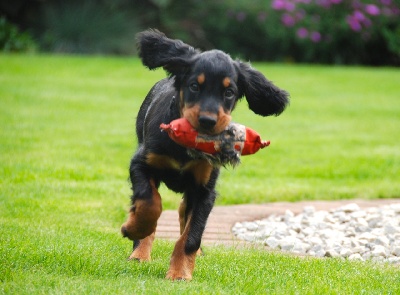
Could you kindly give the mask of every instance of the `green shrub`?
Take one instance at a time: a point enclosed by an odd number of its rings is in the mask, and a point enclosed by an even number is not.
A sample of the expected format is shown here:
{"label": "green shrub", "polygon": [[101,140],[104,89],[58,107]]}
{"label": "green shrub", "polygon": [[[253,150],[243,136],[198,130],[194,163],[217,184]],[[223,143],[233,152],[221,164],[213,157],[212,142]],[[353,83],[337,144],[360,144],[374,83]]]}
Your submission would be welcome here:
{"label": "green shrub", "polygon": [[199,6],[194,16],[202,25],[207,37],[215,47],[223,49],[235,55],[239,53],[247,58],[258,60],[288,61],[351,64],[396,64],[400,63],[399,26],[400,5],[398,0],[290,0],[254,1],[250,4],[246,1],[216,1],[206,6]]}
{"label": "green shrub", "polygon": [[0,17],[0,50],[7,52],[31,52],[36,50],[36,45],[32,37],[26,32],[20,32],[18,28],[14,25],[8,22],[5,17]]}
{"label": "green shrub", "polygon": [[385,64],[400,64],[400,31],[399,27],[400,5],[400,0],[273,0],[269,1],[255,0],[250,2],[243,0],[229,0],[225,1],[217,0],[205,4],[203,1],[188,1],[183,14],[181,10],[183,4],[178,0],[170,0],[164,3],[163,9],[159,9],[159,14],[154,15],[160,28],[178,38],[185,36],[184,40],[205,49],[214,48],[219,48],[237,56],[257,60],[308,62],[346,64],[372,64],[376,65]]}
{"label": "green shrub", "polygon": [[398,44],[392,41],[400,36],[392,28],[399,24],[398,18],[400,14],[400,0],[272,0],[272,7],[280,16],[280,23],[295,35],[299,50],[298,54],[294,53],[296,60],[307,61],[315,61],[327,63],[357,63],[378,64],[398,62],[400,58]]}
{"label": "green shrub", "polygon": [[43,27],[45,28],[41,39],[43,49],[54,52],[71,53],[102,53],[131,54],[135,51],[134,42],[134,35],[137,30],[136,26],[135,19],[131,17],[121,8],[113,5],[92,0],[87,1],[54,1],[44,7],[43,16]]}

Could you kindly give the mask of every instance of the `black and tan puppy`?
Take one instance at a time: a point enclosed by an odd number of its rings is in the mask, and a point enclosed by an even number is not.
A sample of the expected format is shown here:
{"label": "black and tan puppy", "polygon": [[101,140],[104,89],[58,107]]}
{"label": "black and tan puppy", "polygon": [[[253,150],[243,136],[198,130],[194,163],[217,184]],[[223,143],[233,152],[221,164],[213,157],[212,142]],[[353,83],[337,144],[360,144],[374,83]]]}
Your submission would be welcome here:
{"label": "black and tan puppy", "polygon": [[159,127],[161,123],[169,123],[175,119],[185,117],[200,133],[217,134],[223,131],[231,121],[231,113],[240,98],[246,97],[250,109],[255,113],[262,116],[279,115],[285,108],[288,103],[288,93],[278,88],[247,63],[232,60],[230,56],[221,51],[215,50],[201,52],[178,40],[168,39],[161,31],[149,30],[138,34],[138,48],[140,57],[144,65],[151,69],[162,67],[168,72],[169,77],[156,83],[145,99],[139,111],[136,124],[136,129],[139,145],[130,165],[130,176],[133,191],[132,204],[128,219],[121,229],[123,235],[134,241],[134,248],[130,258],[141,261],[150,260],[150,254],[158,219],[162,210],[161,198],[157,188],[163,181],[169,189],[184,194],[179,210],[180,237],[176,243],[170,262],[167,278],[173,280],[182,279],[190,281],[194,267],[196,254],[199,250],[202,236],[209,214],[213,207],[216,196],[215,186],[219,173],[219,167],[212,166],[207,160],[192,158],[184,147],[178,145],[169,138],[167,132],[161,132]]}

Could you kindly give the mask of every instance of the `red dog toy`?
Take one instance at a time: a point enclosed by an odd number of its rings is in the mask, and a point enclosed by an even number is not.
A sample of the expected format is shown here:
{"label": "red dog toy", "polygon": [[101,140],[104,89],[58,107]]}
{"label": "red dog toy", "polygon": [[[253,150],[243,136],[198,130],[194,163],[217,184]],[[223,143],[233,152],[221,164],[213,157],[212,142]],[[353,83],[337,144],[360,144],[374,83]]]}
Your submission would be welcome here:
{"label": "red dog toy", "polygon": [[[190,124],[186,118],[180,118],[169,123],[160,125],[161,130],[167,131],[170,138],[177,143],[185,147],[193,149],[208,154],[207,158],[210,159],[211,154],[213,159],[212,162],[214,163],[223,165],[227,163],[234,165],[238,163],[240,155],[248,155],[256,153],[259,150],[269,145],[271,141],[262,141],[259,134],[253,130],[240,124],[234,123],[229,124],[227,128],[222,133],[215,135],[199,134]],[[199,156],[199,152],[195,155]]]}

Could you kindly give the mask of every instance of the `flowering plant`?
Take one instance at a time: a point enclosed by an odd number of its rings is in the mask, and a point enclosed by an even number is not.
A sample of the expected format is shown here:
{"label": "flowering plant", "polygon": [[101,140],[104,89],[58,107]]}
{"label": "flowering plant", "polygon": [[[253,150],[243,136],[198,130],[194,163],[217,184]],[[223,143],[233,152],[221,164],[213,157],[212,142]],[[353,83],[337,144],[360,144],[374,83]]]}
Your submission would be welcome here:
{"label": "flowering plant", "polygon": [[[199,5],[190,18],[200,24],[204,34],[202,34],[208,42],[204,43],[205,47],[213,48],[217,47],[234,55],[253,60],[288,61],[315,63],[345,64],[392,65],[400,65],[400,0],[251,0],[216,0],[207,5],[203,5],[203,1],[192,1]],[[208,17],[215,14],[222,17]]]}
{"label": "flowering plant", "polygon": [[272,0],[272,8],[281,14],[281,23],[288,28],[295,28],[298,39],[307,40],[315,43],[324,42],[330,43],[334,35],[341,31],[349,30],[358,34],[364,40],[369,40],[377,29],[385,22],[396,21],[400,14],[400,6],[392,0]]}

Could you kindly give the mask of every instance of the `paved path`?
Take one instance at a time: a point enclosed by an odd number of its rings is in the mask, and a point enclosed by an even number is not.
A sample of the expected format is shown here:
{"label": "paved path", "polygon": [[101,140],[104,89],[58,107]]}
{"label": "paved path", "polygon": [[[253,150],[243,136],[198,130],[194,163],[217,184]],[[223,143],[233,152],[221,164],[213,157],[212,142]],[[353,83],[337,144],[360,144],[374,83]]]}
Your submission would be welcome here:
{"label": "paved path", "polygon": [[[293,203],[285,202],[281,202],[258,205],[248,204],[250,205],[218,206],[214,207],[210,215],[203,237],[202,244],[210,246],[222,245],[231,246],[238,246],[246,243],[235,238],[231,232],[231,228],[236,222],[249,221],[265,218],[272,214],[284,214],[287,208],[296,214],[302,212],[304,206],[313,206],[318,210],[328,210],[342,206],[351,203],[357,203],[361,208],[376,207],[394,203],[400,203],[400,199],[359,200],[358,198],[351,200],[329,201],[306,201]],[[177,210],[164,210],[159,220],[156,233],[156,238],[171,240],[177,240],[179,237],[179,229],[178,214]]]}

